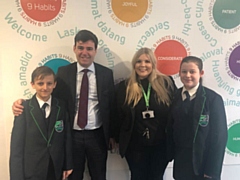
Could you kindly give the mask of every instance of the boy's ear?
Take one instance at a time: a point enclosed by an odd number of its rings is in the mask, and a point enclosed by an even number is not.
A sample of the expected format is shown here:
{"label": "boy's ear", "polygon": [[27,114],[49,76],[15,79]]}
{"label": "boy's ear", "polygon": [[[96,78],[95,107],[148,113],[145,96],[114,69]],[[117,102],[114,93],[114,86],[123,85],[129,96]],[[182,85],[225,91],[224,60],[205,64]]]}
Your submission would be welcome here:
{"label": "boy's ear", "polygon": [[30,83],[33,89],[35,89],[34,82],[32,82]]}
{"label": "boy's ear", "polygon": [[56,87],[57,83],[57,81],[55,81],[54,84],[54,89]]}

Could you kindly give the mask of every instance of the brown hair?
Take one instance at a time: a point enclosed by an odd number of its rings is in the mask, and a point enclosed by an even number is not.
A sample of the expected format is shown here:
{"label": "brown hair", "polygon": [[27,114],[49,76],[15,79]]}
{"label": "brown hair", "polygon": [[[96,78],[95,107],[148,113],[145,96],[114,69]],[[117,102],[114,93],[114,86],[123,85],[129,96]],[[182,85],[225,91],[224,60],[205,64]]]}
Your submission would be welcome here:
{"label": "brown hair", "polygon": [[80,31],[75,35],[74,42],[74,46],[76,46],[76,43],[79,41],[85,42],[90,40],[94,42],[95,46],[95,49],[97,49],[98,44],[98,40],[97,36],[90,31],[86,30],[82,30]]}
{"label": "brown hair", "polygon": [[37,67],[32,73],[31,78],[31,82],[34,83],[34,79],[35,81],[37,77],[37,79],[41,79],[42,80],[45,76],[52,75],[54,76],[54,81],[56,81],[56,77],[54,71],[50,68],[46,66],[39,66],[41,67]]}

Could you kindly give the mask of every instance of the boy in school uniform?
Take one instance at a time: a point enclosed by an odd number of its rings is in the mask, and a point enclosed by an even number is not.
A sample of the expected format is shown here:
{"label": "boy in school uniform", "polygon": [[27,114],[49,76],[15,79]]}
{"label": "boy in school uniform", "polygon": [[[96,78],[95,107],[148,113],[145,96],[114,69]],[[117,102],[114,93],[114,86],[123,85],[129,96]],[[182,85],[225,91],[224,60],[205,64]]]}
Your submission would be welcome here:
{"label": "boy in school uniform", "polygon": [[14,125],[12,131],[10,153],[10,180],[57,180],[65,179],[72,173],[72,145],[71,134],[66,112],[64,105],[61,101],[51,96],[51,94],[56,85],[55,74],[51,69],[45,66],[42,66],[35,69],[32,74],[31,80],[31,84],[36,93],[32,98],[23,102],[24,109],[22,114],[14,117]]}

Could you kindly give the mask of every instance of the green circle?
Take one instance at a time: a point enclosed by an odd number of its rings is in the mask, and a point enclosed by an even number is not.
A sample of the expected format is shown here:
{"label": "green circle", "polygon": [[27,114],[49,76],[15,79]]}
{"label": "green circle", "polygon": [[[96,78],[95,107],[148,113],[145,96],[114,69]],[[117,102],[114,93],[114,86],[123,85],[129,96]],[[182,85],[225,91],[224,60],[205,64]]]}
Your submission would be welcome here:
{"label": "green circle", "polygon": [[239,0],[235,1],[237,0],[216,0],[216,1],[213,7],[213,16],[216,23],[221,27],[225,29],[231,29],[237,27],[240,23],[240,2]]}
{"label": "green circle", "polygon": [[228,129],[228,138],[227,147],[231,152],[236,153],[240,153],[240,123],[238,123],[232,126]]}

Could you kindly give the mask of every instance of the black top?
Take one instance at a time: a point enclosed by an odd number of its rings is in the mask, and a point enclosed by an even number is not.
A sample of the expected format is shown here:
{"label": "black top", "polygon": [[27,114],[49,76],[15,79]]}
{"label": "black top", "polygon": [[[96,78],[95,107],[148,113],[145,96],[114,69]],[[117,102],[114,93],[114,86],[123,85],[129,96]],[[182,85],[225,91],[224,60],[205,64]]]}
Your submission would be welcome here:
{"label": "black top", "polygon": [[[149,146],[163,144],[162,148],[165,148],[165,142],[166,138],[165,131],[166,124],[169,117],[170,111],[170,107],[165,104],[157,102],[157,97],[155,92],[151,87],[151,91],[149,105],[149,110],[154,111],[154,118],[147,119],[143,119],[142,112],[146,110],[146,105],[145,100],[143,96],[135,107],[131,104],[129,105],[125,103],[127,83],[127,80],[120,82],[117,86],[116,91],[117,113],[115,127],[116,125],[115,134],[115,138],[118,143],[119,141],[119,150],[122,157],[125,155],[127,148],[138,148],[136,149],[143,148]],[[140,81],[146,93],[147,93],[148,85],[149,84],[148,79],[144,79]],[[143,136],[144,131],[147,127],[149,131],[149,139],[145,136]],[[171,89],[168,90],[173,93]],[[169,78],[173,81],[171,77]]]}
{"label": "black top", "polygon": [[[151,88],[150,98],[149,102],[149,106],[148,110],[153,111],[154,115],[154,118],[143,118],[142,112],[146,111],[146,104],[145,100],[143,96],[139,102],[135,107],[135,118],[132,135],[131,142],[133,142],[134,146],[139,145],[137,146],[155,145],[160,143],[164,143],[165,139],[165,128],[166,126],[169,109],[168,107],[162,104],[160,105],[158,101],[157,100],[155,91]],[[148,79],[144,79],[140,81],[140,82],[146,94],[147,94],[148,87],[149,83]],[[142,136],[146,130],[147,127],[149,131],[149,137],[148,139],[146,135]]]}

